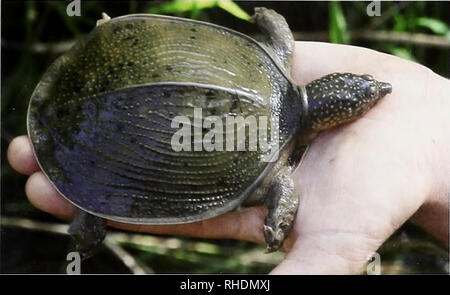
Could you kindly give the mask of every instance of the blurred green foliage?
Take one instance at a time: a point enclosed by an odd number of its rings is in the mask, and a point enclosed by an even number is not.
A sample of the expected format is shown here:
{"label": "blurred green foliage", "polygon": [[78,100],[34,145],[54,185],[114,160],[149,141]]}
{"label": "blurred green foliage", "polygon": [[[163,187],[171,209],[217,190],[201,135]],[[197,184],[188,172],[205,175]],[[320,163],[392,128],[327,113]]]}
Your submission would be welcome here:
{"label": "blurred green foliage", "polygon": [[329,3],[329,38],[332,43],[338,43],[349,44],[350,38],[348,34],[346,21],[340,4],[341,3],[333,1]]}
{"label": "blurred green foliage", "polygon": [[[388,41],[371,41],[352,38],[352,32],[367,29],[394,33],[425,34],[450,40],[449,33],[450,6],[448,2],[381,2],[381,17],[369,17],[366,13],[367,2],[265,2],[193,1],[154,1],[150,2],[134,1],[81,1],[81,17],[67,17],[66,12],[67,1],[2,1],[2,67],[1,110],[2,150],[6,151],[7,146],[14,136],[26,133],[25,122],[28,100],[44,71],[66,46],[89,32],[103,11],[113,17],[129,13],[160,13],[192,18],[220,24],[254,36],[257,30],[248,22],[255,6],[265,6],[275,9],[286,18],[292,30],[298,32],[326,32],[330,41],[368,47],[422,63],[441,75],[449,77],[448,47],[436,47]],[[123,247],[141,261],[157,272],[180,272],[207,273],[214,272],[247,273],[267,272],[282,258],[267,259],[261,246],[235,241],[208,241],[192,239],[179,239],[179,247],[167,247],[167,238],[159,237],[150,247],[123,242]],[[2,227],[1,258],[1,272],[64,272],[64,255],[73,245],[67,237],[7,227]],[[382,265],[385,273],[439,273],[448,272],[448,254],[442,246],[421,230],[409,223],[400,229],[378,250],[382,257]],[[7,163],[3,151],[1,177],[1,212],[3,216],[22,217],[53,223],[61,221],[35,209],[27,202],[24,192],[25,177],[14,172]],[[103,248],[100,253],[88,262],[89,272],[123,272],[127,270],[107,249]],[[49,261],[45,265],[39,261]]]}
{"label": "blurred green foliage", "polygon": [[[427,5],[423,2],[413,2],[393,3],[390,2],[386,3],[382,3],[382,10],[384,14],[380,16],[383,21],[378,23],[377,17],[371,17],[373,21],[365,26],[373,29],[388,30],[394,32],[425,33],[443,36],[450,43],[450,35],[448,22],[449,17],[445,16],[445,12],[435,8],[433,12],[434,16],[424,15],[428,13]],[[344,12],[341,3],[333,1],[328,3],[329,29],[329,36],[330,42],[348,44],[350,40],[349,30]],[[380,44],[375,44],[376,49],[413,61],[421,61],[413,54],[414,49],[412,45],[402,46],[380,42]],[[367,3],[354,2],[351,4],[363,14]],[[447,6],[447,4],[436,4],[436,8],[440,5]],[[350,29],[354,29],[358,27],[353,25]],[[422,55],[422,50],[419,49],[419,55]],[[449,7],[447,7],[447,15]]]}
{"label": "blurred green foliage", "polygon": [[427,17],[418,17],[416,20],[416,26],[421,26],[428,29],[435,34],[439,35],[446,36],[450,42],[449,26],[442,21],[441,20]]}
{"label": "blurred green foliage", "polygon": [[155,14],[169,14],[180,15],[181,13],[190,12],[190,19],[198,19],[200,14],[204,9],[217,7],[222,9],[237,18],[245,20],[250,20],[250,15],[240,8],[235,2],[228,0],[216,0],[218,1],[210,0],[176,0],[171,2],[165,3],[158,6],[154,6],[148,10],[148,13]]}

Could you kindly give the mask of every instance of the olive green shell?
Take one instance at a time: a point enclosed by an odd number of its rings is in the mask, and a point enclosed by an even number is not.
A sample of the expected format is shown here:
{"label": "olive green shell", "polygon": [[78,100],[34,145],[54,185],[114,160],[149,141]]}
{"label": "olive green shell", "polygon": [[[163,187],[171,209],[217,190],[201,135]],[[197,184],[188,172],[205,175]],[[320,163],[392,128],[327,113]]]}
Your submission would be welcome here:
{"label": "olive green shell", "polygon": [[171,146],[171,137],[178,129],[170,127],[172,119],[179,114],[193,118],[194,107],[202,108],[203,116],[267,116],[270,122],[278,119],[280,127],[280,147],[284,146],[298,127],[301,113],[297,90],[274,60],[260,44],[243,34],[215,25],[178,18],[150,15],[129,15],[113,19],[97,27],[68,52],[56,60],[42,78],[31,98],[28,115],[28,131],[40,166],[59,192],[72,203],[90,213],[113,220],[134,223],[162,224],[190,222],[215,216],[235,208],[251,193],[274,164],[260,159],[270,151],[187,151],[175,152]]}

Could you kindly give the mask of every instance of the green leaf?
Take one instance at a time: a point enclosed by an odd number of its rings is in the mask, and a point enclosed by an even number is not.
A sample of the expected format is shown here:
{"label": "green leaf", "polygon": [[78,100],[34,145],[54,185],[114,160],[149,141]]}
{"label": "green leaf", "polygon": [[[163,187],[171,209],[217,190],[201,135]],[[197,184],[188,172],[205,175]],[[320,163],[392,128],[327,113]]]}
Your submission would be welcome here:
{"label": "green leaf", "polygon": [[342,43],[346,44],[349,43],[349,36],[347,30],[346,20],[339,2],[334,2],[329,2],[329,38],[332,43]]}
{"label": "green leaf", "polygon": [[159,6],[153,7],[148,10],[149,13],[158,14],[174,14],[186,12],[191,12],[191,18],[196,18],[203,9],[218,7],[226,11],[231,14],[237,18],[249,21],[251,17],[241,8],[237,4],[230,0],[176,0],[171,2],[163,4]]}
{"label": "green leaf", "polygon": [[416,61],[416,59],[412,54],[410,51],[405,48],[399,47],[391,47],[387,50],[392,54],[402,58],[413,61]]}
{"label": "green leaf", "polygon": [[399,15],[394,16],[394,24],[393,31],[401,32],[406,31],[407,25],[407,23],[405,18],[403,15],[399,14]]}
{"label": "green leaf", "polygon": [[197,4],[198,4],[198,1],[194,1],[194,2],[193,6],[191,10],[190,17],[192,19],[198,19],[201,13],[202,9],[203,8],[199,8]]}
{"label": "green leaf", "polygon": [[416,25],[419,26],[427,28],[433,32],[435,34],[444,36],[448,35],[449,31],[449,26],[448,28],[447,24],[440,20],[432,18],[426,17],[420,17],[416,19]]}
{"label": "green leaf", "polygon": [[176,0],[171,2],[163,4],[162,5],[150,8],[148,12],[155,14],[170,14],[186,12],[194,10],[202,10],[206,8],[211,8],[217,6],[216,0],[202,0],[204,1],[196,0]]}
{"label": "green leaf", "polygon": [[250,20],[251,16],[235,3],[233,1],[227,0],[220,0],[217,2],[219,7],[231,14],[237,18],[242,19],[248,21]]}

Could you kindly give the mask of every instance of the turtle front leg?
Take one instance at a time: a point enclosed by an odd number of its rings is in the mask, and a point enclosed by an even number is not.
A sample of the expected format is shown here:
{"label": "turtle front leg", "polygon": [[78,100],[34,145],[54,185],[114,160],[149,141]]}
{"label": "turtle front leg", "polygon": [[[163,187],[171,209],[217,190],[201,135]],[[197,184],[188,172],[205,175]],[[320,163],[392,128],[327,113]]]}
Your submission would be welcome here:
{"label": "turtle front leg", "polygon": [[267,252],[269,253],[277,250],[282,247],[284,241],[291,231],[295,218],[299,203],[298,196],[296,192],[295,185],[291,175],[292,169],[289,167],[284,167],[279,171],[270,184],[265,202],[265,204],[269,211],[265,219],[264,230],[264,234],[267,246]]}
{"label": "turtle front leg", "polygon": [[287,73],[289,75],[295,43],[295,41],[291,31],[284,17],[277,13],[273,10],[262,7],[257,7],[253,16],[252,15],[252,20],[260,29],[265,35],[267,39],[264,43],[269,50],[272,50],[276,57],[280,60],[281,66],[283,66]]}
{"label": "turtle front leg", "polygon": [[78,214],[71,224],[68,231],[70,235],[74,238],[77,244],[77,251],[80,252],[83,259],[88,258],[93,250],[104,240],[107,231],[106,220],[88,213],[82,210],[79,210]]}

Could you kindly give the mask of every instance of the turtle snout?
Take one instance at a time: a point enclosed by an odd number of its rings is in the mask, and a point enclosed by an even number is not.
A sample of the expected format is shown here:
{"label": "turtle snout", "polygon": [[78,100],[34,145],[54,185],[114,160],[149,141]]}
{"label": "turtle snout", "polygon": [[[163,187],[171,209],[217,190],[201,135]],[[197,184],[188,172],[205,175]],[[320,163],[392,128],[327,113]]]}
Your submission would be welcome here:
{"label": "turtle snout", "polygon": [[380,81],[378,86],[379,88],[380,97],[382,97],[392,92],[392,85],[389,83],[381,82]]}
{"label": "turtle snout", "polygon": [[288,234],[290,230],[290,227],[284,222],[280,222],[277,227],[273,227],[269,225],[264,225],[264,234],[267,246],[266,253],[270,253],[279,250],[282,246],[284,241]]}

